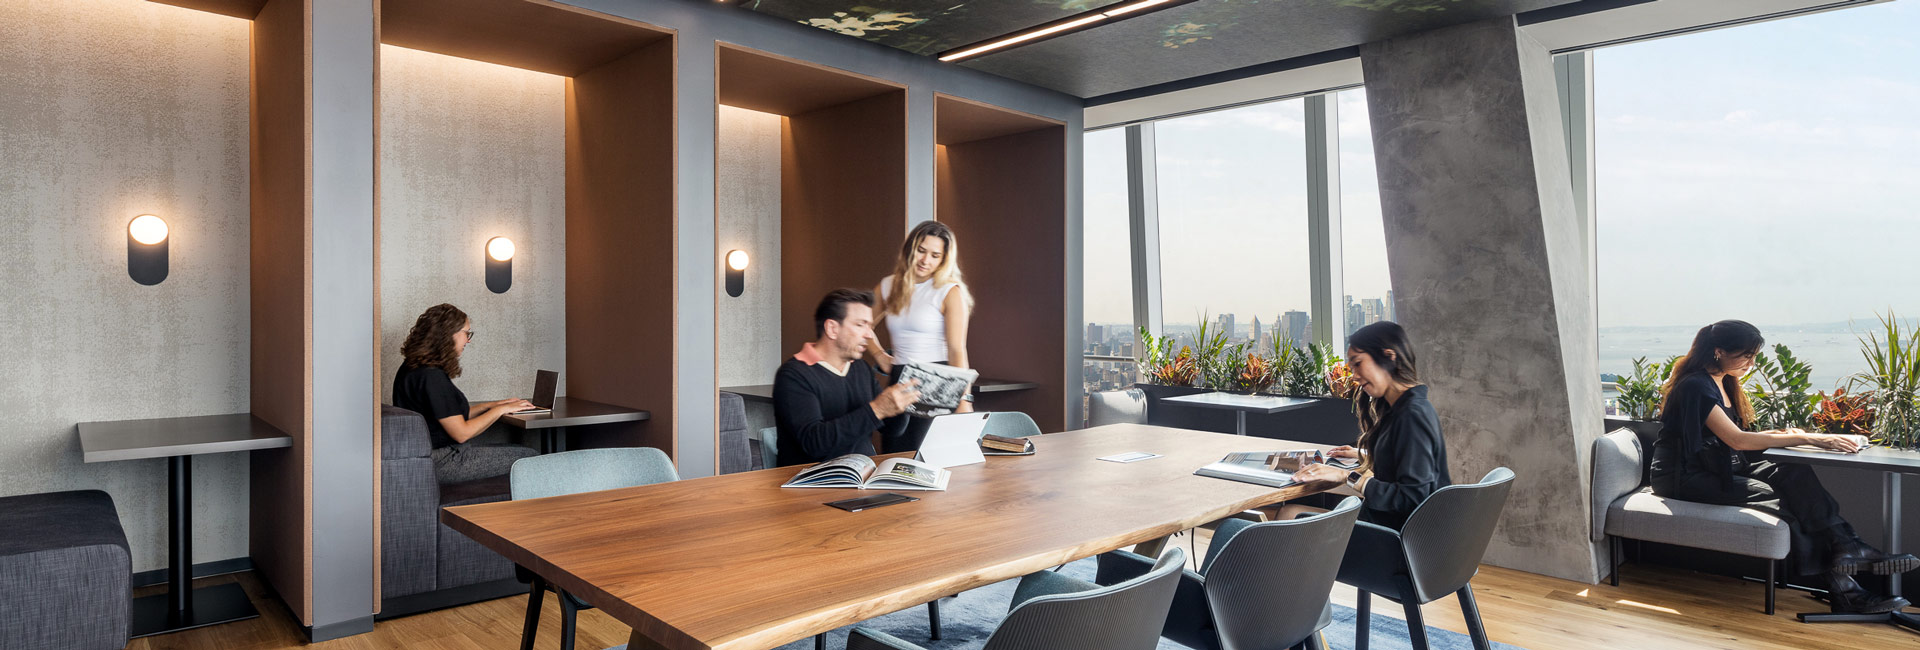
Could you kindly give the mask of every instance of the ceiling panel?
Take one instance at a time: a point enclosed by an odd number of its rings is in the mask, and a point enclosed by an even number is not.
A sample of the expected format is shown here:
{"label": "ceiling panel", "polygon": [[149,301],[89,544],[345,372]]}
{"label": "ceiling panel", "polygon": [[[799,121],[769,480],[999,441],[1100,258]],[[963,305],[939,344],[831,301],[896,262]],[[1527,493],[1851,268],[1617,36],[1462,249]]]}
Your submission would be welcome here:
{"label": "ceiling panel", "polygon": [[929,55],[1116,3],[1123,0],[742,0],[737,6],[922,55]]}

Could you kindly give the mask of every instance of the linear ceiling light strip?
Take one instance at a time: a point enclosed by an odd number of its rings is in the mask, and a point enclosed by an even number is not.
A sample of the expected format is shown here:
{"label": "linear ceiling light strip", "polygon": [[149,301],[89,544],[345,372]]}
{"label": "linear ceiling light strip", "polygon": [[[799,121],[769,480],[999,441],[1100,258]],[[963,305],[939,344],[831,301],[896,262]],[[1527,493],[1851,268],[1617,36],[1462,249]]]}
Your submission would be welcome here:
{"label": "linear ceiling light strip", "polygon": [[956,48],[937,55],[938,60],[945,62],[954,62],[1019,45],[1029,44],[1083,30],[1099,25],[1135,17],[1195,1],[1191,0],[1137,0],[1122,3],[1072,16],[1035,27]]}

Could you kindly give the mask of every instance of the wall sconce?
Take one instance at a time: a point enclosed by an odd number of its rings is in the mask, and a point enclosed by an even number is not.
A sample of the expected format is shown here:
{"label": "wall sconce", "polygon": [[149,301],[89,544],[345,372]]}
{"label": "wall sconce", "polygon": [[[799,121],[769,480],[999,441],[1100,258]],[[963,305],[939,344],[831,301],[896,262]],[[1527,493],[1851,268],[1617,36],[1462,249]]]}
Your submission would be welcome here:
{"label": "wall sconce", "polygon": [[506,237],[494,237],[487,242],[485,260],[485,280],[487,288],[494,293],[506,293],[512,284],[512,260],[515,253],[514,243]]}
{"label": "wall sconce", "polygon": [[143,285],[157,285],[167,277],[169,269],[169,228],[165,221],[155,215],[139,215],[128,224],[128,274],[136,283]]}
{"label": "wall sconce", "polygon": [[725,258],[726,267],[725,276],[725,290],[730,297],[739,297],[744,292],[744,276],[750,261],[749,256],[745,251],[736,249],[728,252]]}

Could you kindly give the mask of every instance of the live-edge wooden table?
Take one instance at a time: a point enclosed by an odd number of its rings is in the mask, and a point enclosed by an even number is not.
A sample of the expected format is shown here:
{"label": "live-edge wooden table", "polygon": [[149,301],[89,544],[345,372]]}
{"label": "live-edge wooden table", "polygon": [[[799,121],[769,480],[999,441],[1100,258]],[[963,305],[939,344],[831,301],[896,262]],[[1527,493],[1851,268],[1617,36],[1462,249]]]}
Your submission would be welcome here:
{"label": "live-edge wooden table", "polygon": [[[1254,450],[1245,436],[1126,424],[1041,436],[1034,456],[987,457],[986,463],[956,467],[947,492],[912,492],[918,502],[850,513],[822,505],[862,491],[780,488],[799,468],[789,467],[575,495],[445,508],[441,521],[634,627],[629,650],[757,650],[774,647],[866,619],[1133,544],[1154,541],[1252,508],[1311,494],[1304,485],[1278,489],[1193,475],[1194,470],[1233,452]],[[1099,461],[1100,456],[1142,450],[1164,456],[1127,464]]]}

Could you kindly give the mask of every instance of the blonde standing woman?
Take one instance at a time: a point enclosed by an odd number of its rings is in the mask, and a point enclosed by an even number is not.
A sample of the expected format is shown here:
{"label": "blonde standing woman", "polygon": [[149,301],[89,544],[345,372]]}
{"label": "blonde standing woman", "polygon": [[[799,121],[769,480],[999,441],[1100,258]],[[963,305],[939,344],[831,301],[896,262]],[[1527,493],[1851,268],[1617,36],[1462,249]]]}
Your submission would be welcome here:
{"label": "blonde standing woman", "polygon": [[[901,248],[892,274],[881,280],[874,290],[881,303],[877,320],[885,325],[893,348],[890,353],[873,340],[868,346],[883,371],[890,371],[896,360],[920,363],[937,363],[970,369],[967,347],[967,333],[973,302],[959,269],[957,242],[953,231],[944,224],[934,221],[924,221],[911,230]],[[973,411],[969,394],[956,411],[964,413]]]}

